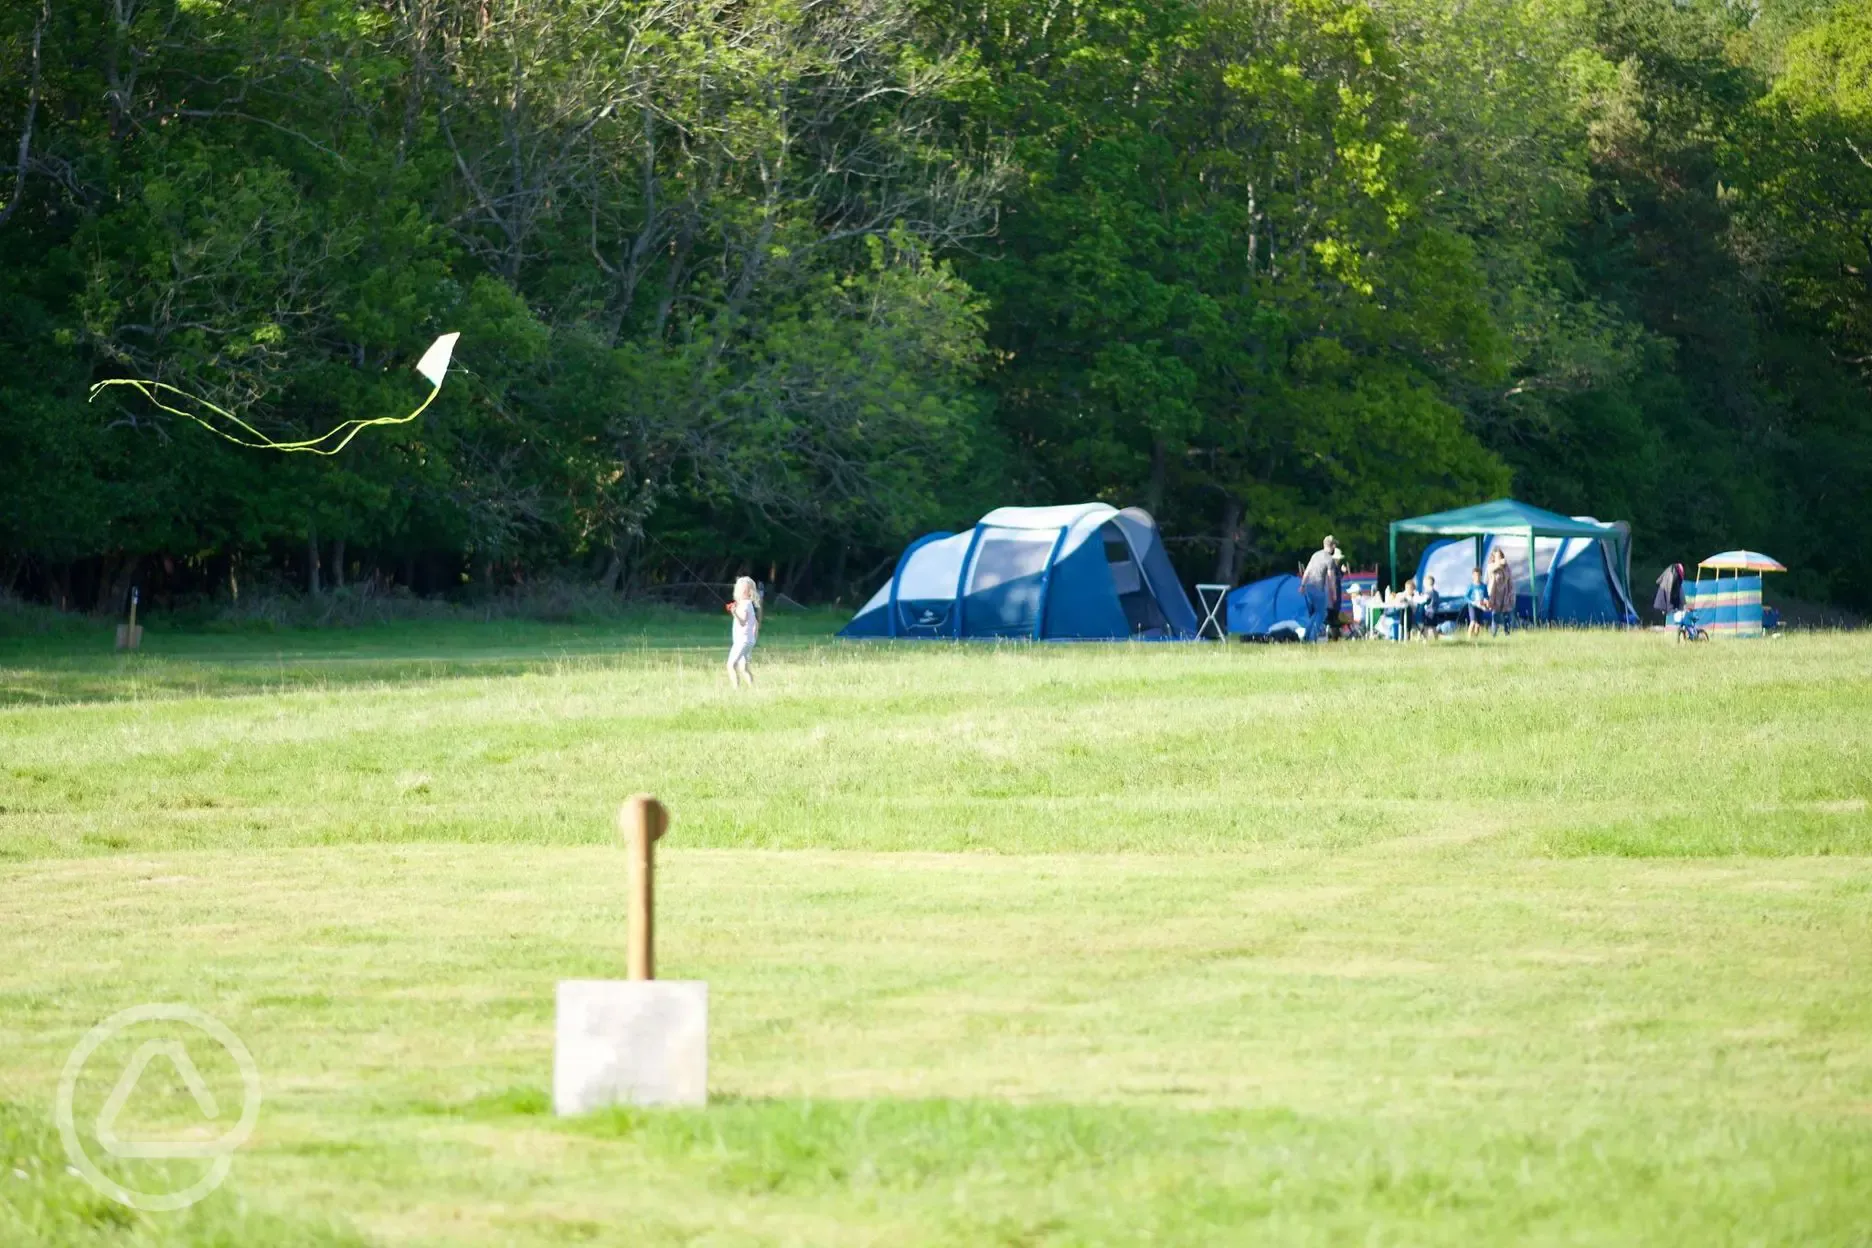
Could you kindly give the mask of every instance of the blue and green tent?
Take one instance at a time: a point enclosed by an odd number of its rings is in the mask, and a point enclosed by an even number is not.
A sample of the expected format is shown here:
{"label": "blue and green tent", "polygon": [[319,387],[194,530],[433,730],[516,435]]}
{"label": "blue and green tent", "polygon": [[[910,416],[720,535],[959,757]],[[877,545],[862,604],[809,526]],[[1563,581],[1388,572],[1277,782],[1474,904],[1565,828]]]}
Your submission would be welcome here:
{"label": "blue and green tent", "polygon": [[1483,566],[1492,549],[1503,549],[1517,584],[1517,614],[1541,621],[1581,624],[1636,624],[1638,617],[1629,593],[1630,528],[1622,522],[1604,523],[1590,517],[1570,517],[1511,499],[1499,499],[1469,507],[1396,521],[1390,527],[1391,584],[1397,585],[1397,546],[1399,534],[1423,534],[1447,539],[1430,545],[1419,562],[1417,576],[1434,575],[1440,593],[1460,593],[1469,580],[1468,568]]}

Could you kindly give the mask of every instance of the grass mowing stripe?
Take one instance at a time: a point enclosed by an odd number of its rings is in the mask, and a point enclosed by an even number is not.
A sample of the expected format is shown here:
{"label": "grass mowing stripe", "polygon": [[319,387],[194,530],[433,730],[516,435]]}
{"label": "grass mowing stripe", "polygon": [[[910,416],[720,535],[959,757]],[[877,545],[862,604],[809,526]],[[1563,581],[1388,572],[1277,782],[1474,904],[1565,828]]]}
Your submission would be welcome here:
{"label": "grass mowing stripe", "polygon": [[[679,809],[694,843],[892,849],[1217,851],[1292,842],[1346,845],[1437,831],[1515,832],[1540,853],[1865,853],[1872,850],[1872,646],[1849,634],[1690,650],[1653,635],[1551,634],[1476,645],[1268,648],[815,646],[803,631],[792,648],[762,656],[763,689],[741,698],[724,688],[717,663],[635,649],[569,667],[548,662],[502,674],[313,685],[260,694],[211,668],[205,695],[0,710],[0,851],[14,856],[172,847],[430,839],[564,844],[603,832],[607,809],[625,790],[654,788]],[[87,680],[108,681],[113,656],[66,660]],[[168,661],[155,653],[133,662],[159,674]]]}
{"label": "grass mowing stripe", "polygon": [[[1872,1152],[1872,1004],[1863,992],[1872,865],[1802,858],[1753,864],[1514,860],[1483,844],[1454,857],[1386,846],[1278,861],[1143,855],[982,856],[670,849],[663,874],[665,972],[711,982],[715,1108],[697,1115],[625,1114],[567,1124],[543,1116],[555,977],[615,974],[624,953],[615,850],[420,845],[46,860],[6,868],[0,924],[0,1091],[19,1105],[44,1105],[63,1053],[84,1027],[135,993],[208,1007],[247,1040],[268,1079],[264,1131],[239,1157],[234,1190],[258,1208],[401,1242],[556,1242],[619,1226],[659,1244],[739,1225],[747,1242],[974,1243],[1005,1235],[1035,1243],[1212,1242],[1248,1225],[1284,1242],[1337,1242],[1363,1231],[1412,1242],[1653,1240],[1681,1233],[1701,1242],[1851,1243]],[[660,1186],[619,1182],[652,1171]]]}

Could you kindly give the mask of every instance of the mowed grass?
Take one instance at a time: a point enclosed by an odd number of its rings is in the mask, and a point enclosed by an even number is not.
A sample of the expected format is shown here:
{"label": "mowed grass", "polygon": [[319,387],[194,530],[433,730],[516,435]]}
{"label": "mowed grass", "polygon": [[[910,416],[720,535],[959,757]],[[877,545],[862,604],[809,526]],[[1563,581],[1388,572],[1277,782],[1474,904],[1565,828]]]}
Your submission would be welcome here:
{"label": "mowed grass", "polygon": [[[1839,634],[1687,647],[1655,635],[1544,634],[1478,645],[902,647],[830,644],[824,616],[774,617],[752,696],[726,689],[716,620],[657,616],[619,628],[408,626],[325,635],[149,637],[140,656],[109,655],[107,633],[0,643],[0,1242],[821,1244],[1872,1243],[1872,638]],[[92,1024],[142,1001],[185,1001],[227,1022],[254,1052],[266,1093],[259,1127],[219,1192],[183,1215],[123,1211],[67,1172],[51,1109],[65,1055]],[[660,971],[711,985],[711,1107],[557,1120],[548,1113],[554,981],[621,974],[625,933],[615,805],[632,790],[657,791],[676,813],[660,862]],[[161,1082],[149,1123],[186,1123],[193,1105]],[[147,1162],[112,1171],[153,1185],[202,1164]],[[80,1096],[88,1114],[110,1089],[109,1070]]]}

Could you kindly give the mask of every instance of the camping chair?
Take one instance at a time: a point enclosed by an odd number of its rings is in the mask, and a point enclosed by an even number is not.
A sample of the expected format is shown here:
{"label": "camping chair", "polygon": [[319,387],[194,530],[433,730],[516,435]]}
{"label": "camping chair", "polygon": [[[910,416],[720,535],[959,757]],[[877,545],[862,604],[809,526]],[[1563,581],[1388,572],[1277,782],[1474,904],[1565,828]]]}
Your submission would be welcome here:
{"label": "camping chair", "polygon": [[1368,597],[1376,593],[1379,569],[1375,566],[1370,569],[1344,572],[1341,577],[1339,601],[1331,606],[1330,613],[1341,625],[1344,635],[1350,637],[1362,634],[1364,621],[1359,618],[1354,606],[1357,594]]}

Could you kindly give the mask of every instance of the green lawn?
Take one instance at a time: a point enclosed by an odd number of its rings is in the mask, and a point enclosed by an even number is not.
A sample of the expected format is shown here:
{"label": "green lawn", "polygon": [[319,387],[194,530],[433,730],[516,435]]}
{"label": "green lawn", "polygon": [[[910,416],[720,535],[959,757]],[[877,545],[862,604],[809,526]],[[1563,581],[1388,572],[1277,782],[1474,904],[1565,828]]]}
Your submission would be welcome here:
{"label": "green lawn", "polygon": [[[1872,636],[1837,634],[1683,647],[1660,635],[1545,634],[1470,646],[920,648],[829,644],[826,616],[775,616],[750,696],[726,688],[721,621],[660,614],[609,626],[410,625],[314,634],[149,635],[139,656],[109,654],[107,629],[0,640],[0,1243],[1211,1244],[1872,1244]],[[94,1022],[150,1000],[194,1004],[231,1026],[257,1058],[266,1097],[258,1128],[220,1192],[185,1214],[131,1213],[67,1173],[51,1110],[66,1054]],[[657,791],[676,813],[660,864],[660,971],[711,984],[711,1108],[556,1120],[547,1109],[555,980],[622,974],[624,930],[615,805],[632,790]],[[194,1103],[157,1079],[146,1125],[188,1122]],[[199,1174],[201,1162],[140,1162],[121,1175]]]}

